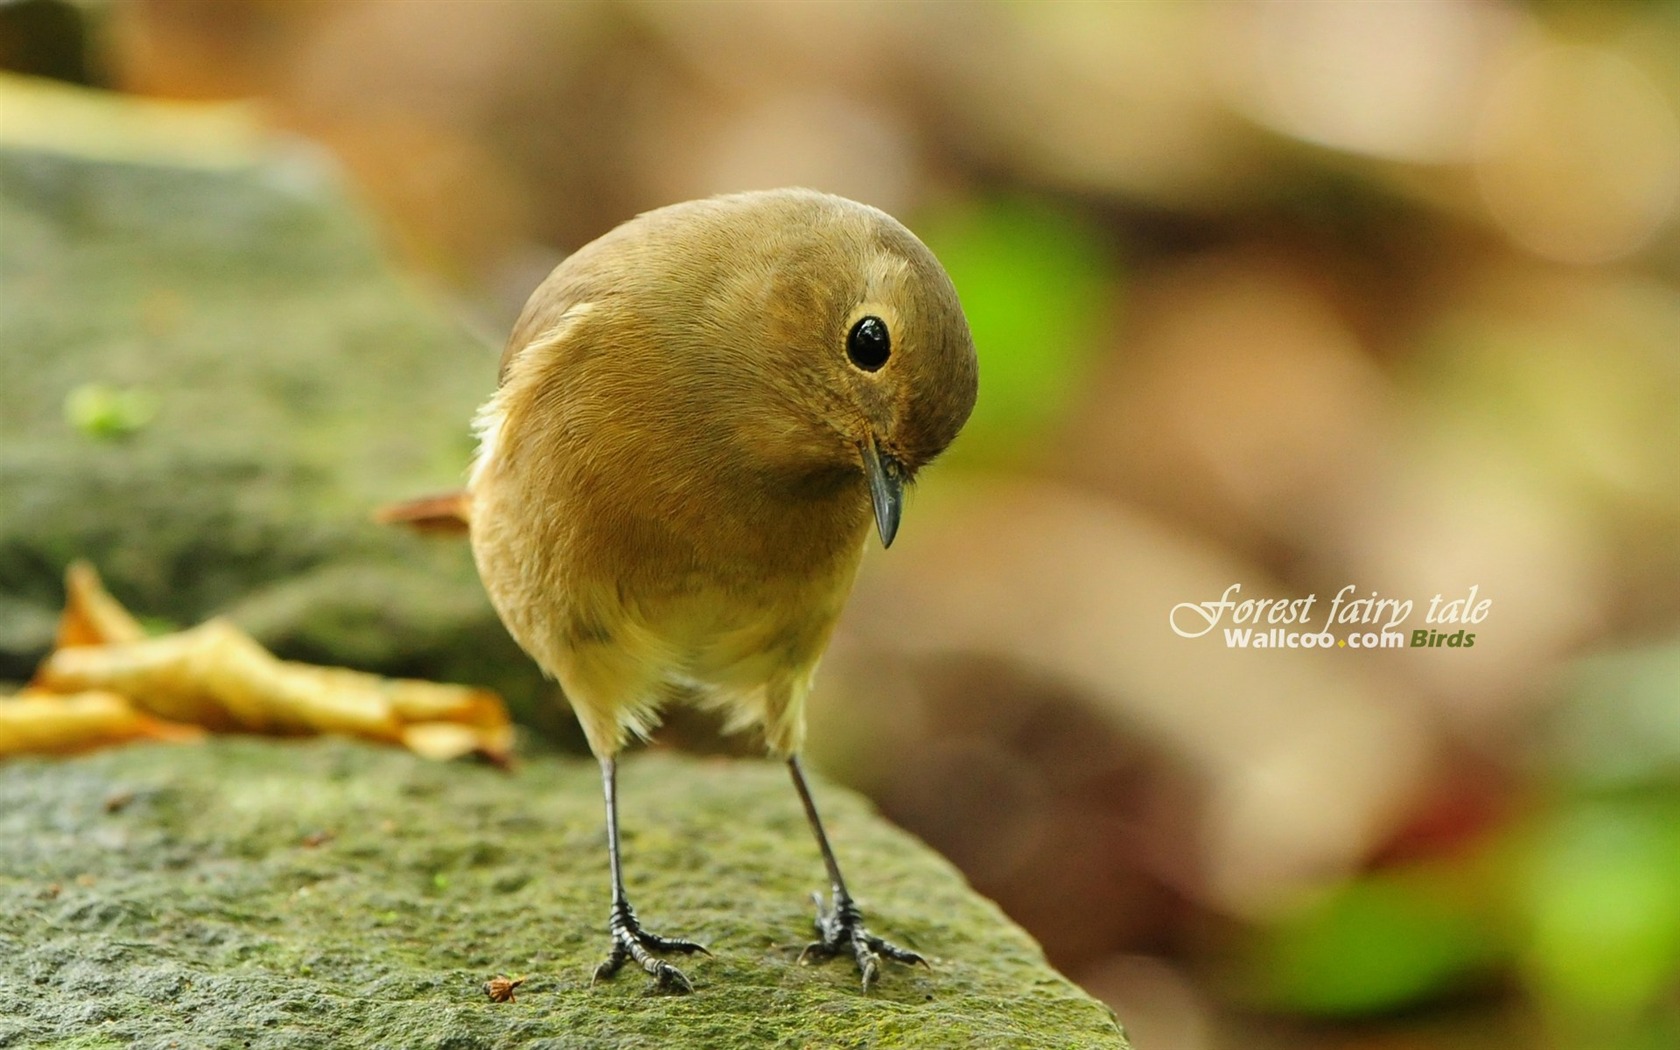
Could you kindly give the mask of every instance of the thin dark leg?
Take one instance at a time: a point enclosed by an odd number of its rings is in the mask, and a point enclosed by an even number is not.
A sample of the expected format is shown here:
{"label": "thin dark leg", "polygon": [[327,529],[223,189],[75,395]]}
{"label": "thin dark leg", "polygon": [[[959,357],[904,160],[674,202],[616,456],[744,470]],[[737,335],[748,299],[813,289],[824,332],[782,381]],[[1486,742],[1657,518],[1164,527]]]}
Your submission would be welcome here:
{"label": "thin dark leg", "polygon": [[816,926],[821,939],[807,946],[800,958],[812,955],[827,958],[848,951],[854,956],[866,992],[878,977],[881,956],[908,964],[927,963],[919,954],[898,947],[871,934],[864,925],[861,912],[847,889],[837,861],[821,821],[797,756],[788,758],[789,770],[825,862],[832,888],[832,906],[824,902],[820,894],[814,895],[818,910]]}
{"label": "thin dark leg", "polygon": [[836,899],[850,900],[850,896],[845,886],[843,877],[810,792],[797,756],[788,758],[788,764],[796,790],[801,800],[827,869],[833,891]]}
{"label": "thin dark leg", "polygon": [[681,993],[692,991],[692,985],[681,971],[652,955],[653,951],[674,951],[709,954],[703,946],[685,939],[660,937],[643,931],[626,895],[622,874],[616,798],[616,759],[609,757],[601,760],[612,889],[612,907],[609,928],[614,943],[609,956],[595,971],[595,980],[610,978],[630,959],[655,978],[658,989]]}
{"label": "thin dark leg", "polygon": [[601,761],[605,807],[613,901],[615,906],[627,900],[622,874],[620,839],[618,825],[618,810],[616,794],[616,758],[610,757]]}

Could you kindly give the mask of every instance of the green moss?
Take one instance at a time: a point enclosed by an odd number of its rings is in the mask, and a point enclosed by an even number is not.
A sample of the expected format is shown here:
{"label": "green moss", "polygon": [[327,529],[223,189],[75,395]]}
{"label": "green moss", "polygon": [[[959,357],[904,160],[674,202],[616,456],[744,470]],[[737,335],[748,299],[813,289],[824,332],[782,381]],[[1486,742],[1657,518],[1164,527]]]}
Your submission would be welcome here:
{"label": "green moss", "polygon": [[[929,955],[933,970],[892,966],[867,996],[849,964],[796,965],[796,953],[811,932],[810,892],[822,888],[822,867],[784,770],[776,763],[703,761],[652,753],[626,761],[620,775],[630,895],[651,930],[700,938],[716,955],[683,962],[697,989],[690,997],[654,995],[635,971],[590,987],[590,971],[604,954],[607,879],[596,767],[591,762],[535,757],[510,776],[480,767],[426,763],[399,751],[330,740],[294,744],[226,737],[200,747],[132,747],[70,761],[28,760],[0,764],[0,967],[0,1046],[355,1047],[1125,1047],[1111,1014],[1047,967],[1037,946],[927,848],[882,821],[848,791],[817,785],[836,845],[875,930]],[[481,984],[498,973],[530,975],[514,1003],[489,1003]]]}

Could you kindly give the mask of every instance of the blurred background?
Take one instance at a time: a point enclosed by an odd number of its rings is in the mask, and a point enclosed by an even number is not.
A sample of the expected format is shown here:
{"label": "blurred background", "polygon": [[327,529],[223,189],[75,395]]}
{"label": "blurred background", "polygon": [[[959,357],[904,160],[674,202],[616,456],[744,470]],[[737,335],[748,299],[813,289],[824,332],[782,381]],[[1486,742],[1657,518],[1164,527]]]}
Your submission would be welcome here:
{"label": "blurred background", "polygon": [[[29,124],[31,91],[49,79],[205,111],[310,153],[372,214],[379,244],[471,333],[487,393],[500,341],[532,288],[568,252],[645,208],[718,192],[800,183],[860,199],[900,216],[947,263],[968,311],[983,366],[980,404],[963,438],[921,485],[890,556],[875,549],[812,699],[812,760],[940,850],[1042,942],[1054,965],[1113,1006],[1142,1050],[1566,1047],[1668,1049],[1680,1044],[1680,28],[1680,3],[1561,2],[700,3],[509,0],[0,1],[0,66],[20,74],[0,102],[0,130]],[[1173,633],[1172,606],[1214,600],[1236,582],[1248,598],[1379,594],[1418,602],[1411,630],[1434,595],[1492,599],[1472,649],[1263,651]],[[662,746],[725,747],[684,716]],[[531,716],[575,747],[575,729]]]}

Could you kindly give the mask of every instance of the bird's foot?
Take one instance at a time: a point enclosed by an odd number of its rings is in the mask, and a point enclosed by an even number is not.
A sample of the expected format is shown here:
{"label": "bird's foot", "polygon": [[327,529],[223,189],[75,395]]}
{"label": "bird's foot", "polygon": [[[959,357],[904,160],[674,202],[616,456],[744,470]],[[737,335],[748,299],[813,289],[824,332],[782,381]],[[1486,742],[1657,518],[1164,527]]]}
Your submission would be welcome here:
{"label": "bird's foot", "polygon": [[661,937],[644,931],[627,901],[614,903],[609,927],[613,942],[610,954],[596,969],[593,980],[611,979],[627,961],[633,960],[654,979],[655,990],[685,995],[693,990],[691,982],[680,970],[654,956],[653,952],[673,952],[711,954],[703,945],[686,939]]}
{"label": "bird's foot", "polygon": [[870,933],[864,925],[861,912],[849,896],[836,894],[832,907],[818,894],[813,894],[817,908],[816,927],[821,939],[808,945],[800,954],[800,961],[810,958],[825,959],[849,953],[854,959],[862,978],[863,988],[867,992],[878,978],[882,957],[902,963],[928,965],[925,959],[917,953],[896,946]]}

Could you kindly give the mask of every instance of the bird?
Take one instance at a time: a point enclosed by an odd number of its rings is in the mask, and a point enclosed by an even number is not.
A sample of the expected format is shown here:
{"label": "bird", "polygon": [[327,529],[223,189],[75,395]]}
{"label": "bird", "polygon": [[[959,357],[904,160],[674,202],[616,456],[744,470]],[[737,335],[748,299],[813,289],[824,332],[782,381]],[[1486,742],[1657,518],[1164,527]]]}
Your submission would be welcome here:
{"label": "bird", "polygon": [[781,189],[716,196],[646,211],[572,253],[533,291],[500,358],[499,385],[476,416],[477,447],[463,501],[474,559],[492,604],[514,639],[560,685],[601,768],[610,872],[609,953],[593,976],[605,980],[633,961],[661,992],[690,993],[694,985],[664,954],[709,952],[697,942],[644,930],[626,892],[619,828],[616,761],[628,745],[652,733],[666,704],[686,701],[722,712],[728,730],[759,730],[770,754],[785,762],[826,866],[830,898],[816,894],[818,939],[805,950],[809,958],[852,957],[867,993],[887,960],[925,964],[923,957],[872,934],[844,878],[801,766],[807,693],[853,584],[872,527],[885,547],[898,533],[907,485],[958,436],[976,401],[979,362],[956,288],[935,255],[900,222],[874,207],[811,189]]}

